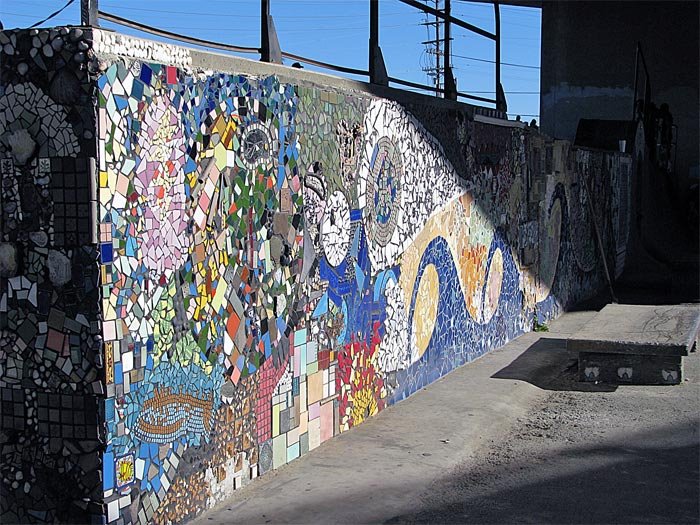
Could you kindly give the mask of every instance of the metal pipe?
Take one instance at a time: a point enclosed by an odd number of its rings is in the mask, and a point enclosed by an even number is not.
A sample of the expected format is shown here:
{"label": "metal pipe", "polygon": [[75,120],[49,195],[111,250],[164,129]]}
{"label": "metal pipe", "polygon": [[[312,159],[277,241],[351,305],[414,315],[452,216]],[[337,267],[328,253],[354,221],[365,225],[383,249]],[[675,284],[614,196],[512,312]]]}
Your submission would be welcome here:
{"label": "metal pipe", "polygon": [[[495,34],[495,73],[496,95],[497,100],[501,98],[500,93],[504,93],[501,87],[501,74],[500,70],[501,62],[500,28],[500,7],[498,1],[494,1]],[[500,110],[502,108],[496,107]]]}
{"label": "metal pipe", "polygon": [[319,67],[321,67],[336,71],[363,76],[368,76],[369,74],[368,70],[363,70],[342,66],[332,64],[325,62],[307,58],[296,54],[283,51],[282,54],[283,57],[295,60]]}
{"label": "metal pipe", "polygon": [[99,27],[98,14],[98,0],[81,0],[81,26]]}
{"label": "metal pipe", "polygon": [[269,0],[260,0],[261,34],[260,47],[261,61],[270,62],[270,48],[268,19],[270,10]]}
{"label": "metal pipe", "polygon": [[370,48],[375,47],[379,45],[379,0],[370,0],[370,31],[369,42]]}
{"label": "metal pipe", "polygon": [[379,43],[379,0],[370,0],[370,32],[368,53],[369,77],[370,83],[387,86],[388,84],[388,78],[382,52]]}
{"label": "metal pipe", "polygon": [[378,58],[376,50],[379,45],[379,0],[369,0],[369,15],[370,29],[368,55],[368,69],[370,73],[370,82],[374,82],[377,80],[374,77],[377,70],[377,63]]}
{"label": "metal pipe", "polygon": [[451,21],[450,22],[451,14],[451,0],[445,0],[444,7],[446,16],[445,20],[444,45],[444,51],[445,55],[444,62],[445,71],[450,70],[451,64],[451,42],[450,44],[451,36],[451,27],[450,29]]}
{"label": "metal pipe", "polygon": [[603,267],[611,298],[612,303],[617,304],[618,300],[614,292],[611,275],[608,267],[606,255],[603,245],[601,234],[595,214],[595,209],[593,201],[593,197],[584,172],[580,172],[579,175],[583,182],[583,186],[587,195],[587,200],[590,217],[593,225],[597,248],[603,264]]}
{"label": "metal pipe", "polygon": [[[441,93],[445,93],[445,89],[433,86],[429,86],[393,77],[388,77],[388,81],[409,87],[411,87],[428,91],[436,91]],[[457,96],[469,99],[474,100],[491,103],[496,103],[496,100],[483,97],[476,96],[461,92],[457,92]]]}

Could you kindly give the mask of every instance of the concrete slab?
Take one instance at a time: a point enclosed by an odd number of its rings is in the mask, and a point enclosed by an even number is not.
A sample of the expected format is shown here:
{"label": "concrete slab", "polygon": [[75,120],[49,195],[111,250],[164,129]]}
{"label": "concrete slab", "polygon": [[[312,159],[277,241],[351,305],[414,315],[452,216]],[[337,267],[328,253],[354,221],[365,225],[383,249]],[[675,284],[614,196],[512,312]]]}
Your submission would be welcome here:
{"label": "concrete slab", "polygon": [[568,339],[567,346],[568,351],[579,353],[648,355],[653,356],[686,356],[696,342],[700,328],[700,305],[681,305],[649,306],[612,304],[606,306],[588,323]]}

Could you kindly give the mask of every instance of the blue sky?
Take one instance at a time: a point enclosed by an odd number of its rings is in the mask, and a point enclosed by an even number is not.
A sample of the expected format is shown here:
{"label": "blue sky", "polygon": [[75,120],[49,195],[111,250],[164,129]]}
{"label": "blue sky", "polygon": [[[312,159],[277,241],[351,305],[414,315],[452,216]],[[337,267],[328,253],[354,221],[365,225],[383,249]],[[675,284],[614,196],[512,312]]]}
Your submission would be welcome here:
{"label": "blue sky", "polygon": [[[368,23],[368,0],[270,0],[282,50],[318,60],[360,69],[367,69]],[[257,0],[206,0],[199,2],[180,0],[100,0],[100,8],[105,11],[159,28],[208,40],[255,47],[259,46],[259,4]],[[539,116],[540,14],[538,9],[501,5],[502,62],[516,65],[502,65],[501,74],[511,119],[518,113],[527,121]],[[380,42],[390,76],[425,84],[430,83],[421,67],[426,64],[425,46],[419,42],[435,38],[422,23],[426,21],[424,14],[396,0],[380,0]],[[493,63],[495,52],[494,42],[453,25],[453,65],[459,91],[493,98],[495,68]],[[5,28],[26,27],[40,20],[62,6],[66,0],[0,0],[0,16]],[[453,15],[489,31],[495,29],[492,4],[453,0]],[[79,0],[45,25],[79,24]],[[133,34],[138,32],[104,22],[102,26]],[[254,60],[256,55],[240,55]]]}

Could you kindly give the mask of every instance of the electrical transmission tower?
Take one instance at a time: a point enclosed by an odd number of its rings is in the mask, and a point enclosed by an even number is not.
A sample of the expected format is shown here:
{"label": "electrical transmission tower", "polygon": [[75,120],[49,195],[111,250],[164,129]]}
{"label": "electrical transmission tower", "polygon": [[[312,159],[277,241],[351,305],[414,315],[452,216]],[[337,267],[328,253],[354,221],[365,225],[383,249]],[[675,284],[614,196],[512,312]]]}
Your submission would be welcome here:
{"label": "electrical transmission tower", "polygon": [[[447,36],[444,19],[425,13],[425,21],[421,24],[427,27],[428,40],[421,42],[426,47],[421,62],[422,70],[426,73],[429,78],[429,83],[435,86],[436,90],[435,94],[439,97],[444,95],[438,90],[442,90],[446,88],[445,64],[450,62],[445,60],[445,53],[451,46],[447,45],[446,38],[452,38]],[[445,13],[445,5],[444,0],[433,0],[434,8]]]}

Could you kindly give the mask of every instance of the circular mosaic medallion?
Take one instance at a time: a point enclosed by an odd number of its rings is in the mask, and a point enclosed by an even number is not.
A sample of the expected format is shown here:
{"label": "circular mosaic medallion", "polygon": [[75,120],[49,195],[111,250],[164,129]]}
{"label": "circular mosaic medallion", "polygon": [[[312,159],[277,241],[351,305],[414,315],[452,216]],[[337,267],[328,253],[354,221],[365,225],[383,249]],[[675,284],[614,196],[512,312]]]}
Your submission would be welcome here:
{"label": "circular mosaic medallion", "polygon": [[397,223],[401,202],[401,183],[403,175],[403,167],[398,149],[392,141],[386,137],[381,137],[375,146],[370,165],[370,176],[367,186],[368,237],[381,246],[386,246],[389,242]]}
{"label": "circular mosaic medallion", "polygon": [[268,165],[272,162],[274,153],[274,140],[268,128],[263,124],[256,122],[248,125],[243,134],[241,142],[241,157],[245,166],[252,169],[260,165]]}
{"label": "circular mosaic medallion", "polygon": [[329,198],[326,205],[323,221],[321,227],[321,235],[324,251],[328,260],[329,264],[335,267],[339,266],[346,256],[350,243],[351,231],[350,216],[350,212],[347,200],[344,194],[340,191],[336,191]]}

